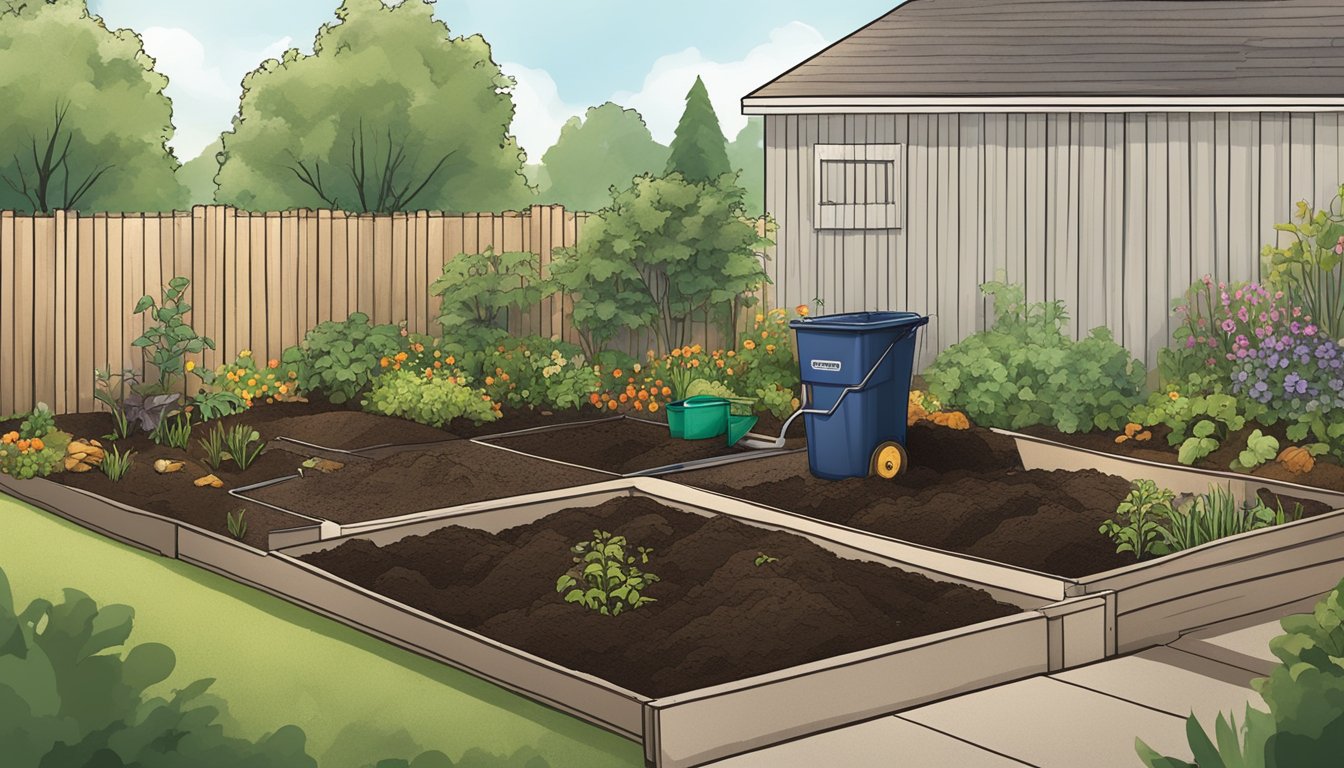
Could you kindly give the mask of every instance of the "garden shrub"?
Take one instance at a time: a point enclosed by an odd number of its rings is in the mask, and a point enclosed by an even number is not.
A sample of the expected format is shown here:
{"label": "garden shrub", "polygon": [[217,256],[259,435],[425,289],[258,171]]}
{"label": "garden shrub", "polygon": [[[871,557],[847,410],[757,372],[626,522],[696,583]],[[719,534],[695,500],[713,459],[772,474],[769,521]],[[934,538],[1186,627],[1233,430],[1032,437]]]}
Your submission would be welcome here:
{"label": "garden shrub", "polygon": [[1289,233],[1293,241],[1286,249],[1267,244],[1262,250],[1262,257],[1269,281],[1286,292],[1291,302],[1316,322],[1325,337],[1333,339],[1344,337],[1344,263],[1344,214],[1341,210],[1341,203],[1344,199],[1344,186],[1340,186],[1339,192],[1325,209],[1317,210],[1304,201],[1297,204],[1295,216],[1291,222],[1274,226],[1276,231]]}
{"label": "garden shrub", "polygon": [[263,400],[267,403],[293,401],[301,398],[300,379],[303,372],[302,365],[303,356],[300,348],[292,347],[280,358],[273,358],[260,365],[250,350],[242,350],[232,363],[219,366],[209,377],[209,382],[215,391],[236,397],[244,408],[250,408],[255,402]]}
{"label": "garden shrub", "polygon": [[949,407],[961,409],[976,423],[987,426],[1016,429],[1044,423],[1065,432],[1121,428],[1132,407],[1141,401],[1146,372],[1141,364],[1112,339],[1109,329],[1096,328],[1083,340],[1075,342],[1062,332],[1067,319],[1061,302],[1026,304],[1022,287],[993,281],[982,286],[982,292],[994,298],[996,318],[992,327],[944,350],[924,374],[930,393]]}
{"label": "garden shrub", "polygon": [[20,422],[19,429],[0,435],[0,472],[18,479],[29,479],[35,477],[44,477],[63,469],[66,450],[73,436],[56,429],[54,416],[46,404],[40,403]]}
{"label": "garden shrub", "polygon": [[517,407],[573,409],[589,402],[591,395],[600,388],[600,375],[588,361],[579,346],[538,336],[507,339],[481,354],[478,380],[483,383],[485,392],[498,402]]}
{"label": "garden shrub", "polygon": [[330,321],[321,323],[307,333],[302,344],[302,358],[285,362],[298,366],[300,389],[309,392],[321,392],[333,403],[340,404],[351,400],[368,387],[380,370],[380,359],[396,355],[403,350],[403,331],[399,326],[390,324],[371,324],[367,314],[354,312],[344,322]]}
{"label": "garden shrub", "polygon": [[464,342],[475,340],[477,346],[489,345],[506,334],[500,326],[507,318],[507,313],[532,307],[553,290],[548,283],[542,280],[538,255],[526,252],[495,253],[492,247],[479,254],[458,254],[445,263],[441,274],[430,286],[430,294],[441,298],[438,320],[445,334],[450,334]]}
{"label": "garden shrub", "polygon": [[388,371],[377,378],[363,401],[364,410],[383,415],[401,417],[432,426],[441,427],[454,418],[465,417],[478,424],[499,419],[499,405],[486,393],[457,380],[455,376],[427,375],[403,369]]}
{"label": "garden shrub", "polygon": [[1217,450],[1230,433],[1242,429],[1247,421],[1239,409],[1239,402],[1234,396],[1224,394],[1186,395],[1174,391],[1151,393],[1146,403],[1132,409],[1129,416],[1130,421],[1145,427],[1164,425],[1169,428],[1168,443],[1173,446],[1179,446],[1178,461],[1189,466]]}
{"label": "garden shrub", "polygon": [[1280,661],[1268,677],[1254,681],[1253,686],[1266,702],[1268,713],[1247,706],[1240,729],[1234,719],[1218,716],[1212,740],[1192,714],[1187,721],[1187,740],[1196,762],[1162,756],[1137,738],[1136,751],[1148,768],[1216,768],[1220,766],[1337,766],[1344,751],[1344,639],[1344,580],[1309,613],[1282,618],[1281,625],[1285,633],[1271,640],[1270,649]]}

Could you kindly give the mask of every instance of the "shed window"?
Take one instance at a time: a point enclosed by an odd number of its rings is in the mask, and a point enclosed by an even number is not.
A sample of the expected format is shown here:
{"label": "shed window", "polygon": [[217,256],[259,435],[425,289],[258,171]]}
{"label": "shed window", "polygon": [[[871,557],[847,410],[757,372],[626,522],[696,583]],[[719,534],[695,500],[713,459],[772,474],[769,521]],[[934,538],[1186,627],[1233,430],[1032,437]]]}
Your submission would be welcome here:
{"label": "shed window", "polygon": [[819,229],[899,229],[901,145],[816,145],[815,194],[815,226]]}

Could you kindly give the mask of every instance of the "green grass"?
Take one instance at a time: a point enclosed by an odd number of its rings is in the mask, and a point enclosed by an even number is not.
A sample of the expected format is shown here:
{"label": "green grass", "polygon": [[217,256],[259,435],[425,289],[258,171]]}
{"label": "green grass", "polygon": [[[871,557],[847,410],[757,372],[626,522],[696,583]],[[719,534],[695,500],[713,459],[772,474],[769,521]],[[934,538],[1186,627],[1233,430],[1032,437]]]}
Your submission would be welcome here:
{"label": "green grass", "polygon": [[174,649],[179,663],[173,676],[160,687],[166,691],[205,676],[218,679],[210,691],[229,701],[229,714],[243,733],[256,737],[289,722],[301,726],[309,737],[309,750],[323,768],[344,768],[391,757],[408,759],[422,750],[439,749],[455,760],[472,747],[505,756],[530,747],[542,755],[552,768],[642,766],[642,750],[637,744],[525,699],[472,676],[402,650],[276,598],[189,565],[142,552],[0,495],[0,563],[10,578],[17,603],[57,595],[64,586],[80,589],[102,604],[126,603],[137,611],[130,643],[162,642]]}

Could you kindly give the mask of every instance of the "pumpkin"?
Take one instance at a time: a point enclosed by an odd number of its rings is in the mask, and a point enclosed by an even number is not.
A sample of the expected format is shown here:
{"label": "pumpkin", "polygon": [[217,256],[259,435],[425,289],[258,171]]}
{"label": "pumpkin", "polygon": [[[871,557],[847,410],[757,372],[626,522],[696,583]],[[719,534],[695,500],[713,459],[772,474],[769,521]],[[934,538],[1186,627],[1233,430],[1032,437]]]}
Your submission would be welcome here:
{"label": "pumpkin", "polygon": [[1292,474],[1306,474],[1314,469],[1315,459],[1307,449],[1299,446],[1290,446],[1282,450],[1276,460]]}

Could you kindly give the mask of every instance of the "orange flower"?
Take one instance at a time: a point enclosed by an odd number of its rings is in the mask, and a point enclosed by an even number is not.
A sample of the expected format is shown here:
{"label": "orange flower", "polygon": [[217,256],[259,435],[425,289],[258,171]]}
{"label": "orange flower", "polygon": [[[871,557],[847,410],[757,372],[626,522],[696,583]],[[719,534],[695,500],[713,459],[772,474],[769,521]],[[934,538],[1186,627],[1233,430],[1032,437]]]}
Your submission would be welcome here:
{"label": "orange flower", "polygon": [[601,402],[601,398],[598,393],[592,393],[589,399],[593,405],[597,405]]}
{"label": "orange flower", "polygon": [[632,385],[627,385],[625,392],[626,395],[630,397],[634,397],[636,393],[635,387],[631,384]]}
{"label": "orange flower", "polygon": [[661,394],[664,396],[671,396],[671,391],[670,387],[664,386],[661,390]]}
{"label": "orange flower", "polygon": [[438,369],[439,369],[443,366],[441,361],[435,361],[433,364],[433,368]]}
{"label": "orange flower", "polygon": [[487,376],[484,381],[487,386],[492,386],[495,382],[494,376]]}
{"label": "orange flower", "polygon": [[808,316],[809,312],[809,308],[804,304],[800,304],[795,308],[795,312],[799,315],[803,317]]}
{"label": "orange flower", "polygon": [[280,361],[277,359],[270,359],[268,362],[268,367],[271,369],[275,369],[279,367]]}
{"label": "orange flower", "polygon": [[455,357],[451,355],[446,358],[447,365],[454,365],[455,363]]}
{"label": "orange flower", "polygon": [[3,437],[0,437],[0,443],[8,444],[13,443],[19,438],[19,433],[16,431],[7,432]]}
{"label": "orange flower", "polygon": [[736,354],[735,350],[730,350],[726,353],[728,357],[734,357]]}
{"label": "orange flower", "polygon": [[651,402],[648,408],[649,412],[655,412],[660,408],[657,402]]}
{"label": "orange flower", "polygon": [[745,348],[748,350],[753,350],[756,346],[754,340],[748,339],[743,342],[744,349]]}
{"label": "orange flower", "polygon": [[398,352],[394,358],[397,362],[401,362],[406,360],[408,356],[406,352]]}
{"label": "orange flower", "polygon": [[390,358],[385,356],[380,359],[380,366],[384,368],[388,367],[392,362]]}
{"label": "orange flower", "polygon": [[35,437],[30,440],[30,446],[32,450],[36,451],[40,451],[44,450],[45,446],[44,442],[39,438]]}
{"label": "orange flower", "polygon": [[613,370],[613,378],[618,379],[622,377],[621,369],[617,368]]}
{"label": "orange flower", "polygon": [[674,357],[680,357],[681,353],[681,351],[678,347],[678,349],[673,349],[671,352],[671,356]]}
{"label": "orange flower", "polygon": [[767,338],[769,335],[768,331],[762,331],[761,336],[762,339]]}
{"label": "orange flower", "polygon": [[766,345],[766,349],[767,353],[773,353],[776,349],[775,345],[771,344],[767,344],[769,345]]}
{"label": "orange flower", "polygon": [[701,345],[697,343],[691,347],[691,351],[696,354],[700,354],[702,351]]}
{"label": "orange flower", "polygon": [[626,403],[630,397],[626,393],[621,393],[618,398],[620,403]]}
{"label": "orange flower", "polygon": [[16,445],[19,449],[21,453],[26,452],[31,444],[29,440],[25,439],[22,439],[17,441]]}
{"label": "orange flower", "polygon": [[730,367],[726,369],[726,374],[730,376],[735,374],[734,373],[734,369]]}
{"label": "orange flower", "polygon": [[611,410],[616,410],[618,407],[618,403],[614,400],[609,400],[608,403],[608,408]]}
{"label": "orange flower", "polygon": [[722,368],[725,366],[725,362],[723,359],[719,359],[715,361],[717,366],[717,367]]}
{"label": "orange flower", "polygon": [[633,404],[634,409],[637,411],[643,411],[643,405],[640,401],[636,400]]}
{"label": "orange flower", "polygon": [[638,399],[642,401],[647,401],[649,397],[649,394],[647,390],[640,389],[638,393]]}

